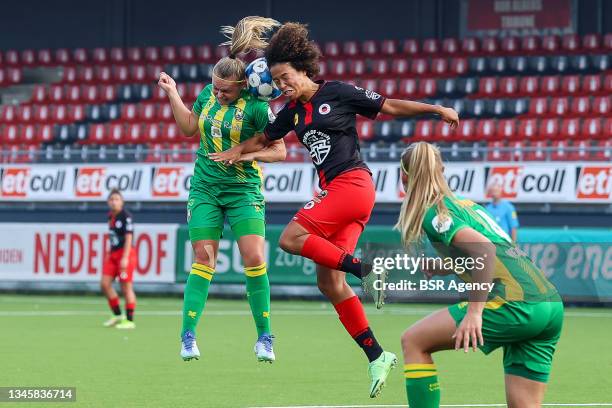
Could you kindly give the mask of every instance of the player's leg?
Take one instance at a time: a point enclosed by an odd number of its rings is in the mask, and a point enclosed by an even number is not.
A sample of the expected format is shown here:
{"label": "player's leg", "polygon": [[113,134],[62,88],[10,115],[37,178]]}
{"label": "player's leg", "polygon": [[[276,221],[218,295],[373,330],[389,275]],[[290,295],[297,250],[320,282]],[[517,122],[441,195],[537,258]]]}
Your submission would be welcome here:
{"label": "player's leg", "polygon": [[506,374],[505,379],[506,397],[508,408],[537,408],[541,407],[546,389],[547,383],[533,380],[519,376]]}
{"label": "player's leg", "polygon": [[446,308],[428,316],[414,324],[403,333],[401,340],[404,362],[405,383],[409,407],[414,408],[438,408],[440,403],[440,388],[437,375],[437,370],[431,355],[435,351],[454,349],[454,343],[452,336],[456,329],[456,322]]}
{"label": "player's leg", "polygon": [[133,286],[133,276],[137,263],[136,253],[135,249],[132,249],[129,256],[129,261],[125,271],[119,274],[119,278],[121,286],[121,291],[124,297],[126,313],[126,318],[116,326],[119,329],[131,329],[135,328],[134,319],[134,315],[136,304],[136,297]]}
{"label": "player's leg", "polygon": [[113,314],[111,318],[104,322],[104,327],[111,327],[121,322],[123,318],[121,311],[119,297],[112,284],[117,274],[117,266],[112,257],[112,254],[109,254],[104,263],[102,276],[100,284],[101,290],[103,294],[106,298],[109,306]]}

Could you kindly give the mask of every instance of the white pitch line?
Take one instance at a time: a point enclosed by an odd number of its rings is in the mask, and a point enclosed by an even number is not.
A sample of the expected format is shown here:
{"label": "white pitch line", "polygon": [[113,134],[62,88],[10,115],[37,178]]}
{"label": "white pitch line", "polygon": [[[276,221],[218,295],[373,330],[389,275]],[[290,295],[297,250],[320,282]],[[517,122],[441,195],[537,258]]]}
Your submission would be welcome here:
{"label": "white pitch line", "polygon": [[[278,406],[256,407],[248,407],[251,408],[408,408],[408,405],[309,405],[307,406]],[[567,403],[546,403],[541,405],[553,407],[559,406],[578,407],[586,407],[612,406],[612,403],[579,403],[575,404]],[[439,406],[442,407],[506,407],[506,404],[444,404]]]}

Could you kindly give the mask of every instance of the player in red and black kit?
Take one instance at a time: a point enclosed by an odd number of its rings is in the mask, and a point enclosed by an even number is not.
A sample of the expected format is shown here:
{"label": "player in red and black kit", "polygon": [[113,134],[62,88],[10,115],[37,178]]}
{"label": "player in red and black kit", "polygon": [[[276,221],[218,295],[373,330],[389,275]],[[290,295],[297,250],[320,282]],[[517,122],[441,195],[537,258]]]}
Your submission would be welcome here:
{"label": "player in red and black kit", "polygon": [[[319,50],[308,38],[306,26],[296,23],[286,23],[273,35],[264,53],[275,83],[290,100],[278,114],[276,120],[265,129],[265,134],[254,137],[229,150],[211,155],[213,159],[231,165],[244,153],[259,150],[293,130],[302,144],[307,148],[318,173],[321,193],[301,209],[287,226],[278,243],[284,251],[311,259],[317,263],[317,280],[320,290],[333,304],[344,327],[364,351],[370,362],[370,398],[378,395],[390,370],[396,363],[396,356],[382,349],[371,330],[361,303],[345,279],[345,271],[361,278],[371,292],[374,279],[371,266],[352,256],[359,237],[369,219],[375,200],[375,190],[370,171],[361,158],[357,131],[355,126],[357,113],[373,120],[379,112],[395,116],[407,117],[430,113],[437,114],[454,128],[458,125],[458,115],[453,109],[414,102],[386,98],[375,92],[337,81],[312,81],[318,73]],[[374,290],[377,307],[382,306],[383,292]]]}
{"label": "player in red and black kit", "polygon": [[[133,275],[137,262],[136,252],[132,245],[134,229],[132,215],[124,207],[124,200],[119,190],[112,190],[108,197],[108,205],[110,210],[108,218],[110,250],[105,259],[101,284],[101,288],[113,313],[113,317],[104,323],[105,327],[115,327],[119,329],[132,329],[136,327],[133,320],[136,302],[136,298],[133,286]],[[118,277],[125,300],[126,316],[121,315],[119,296],[111,284]]]}

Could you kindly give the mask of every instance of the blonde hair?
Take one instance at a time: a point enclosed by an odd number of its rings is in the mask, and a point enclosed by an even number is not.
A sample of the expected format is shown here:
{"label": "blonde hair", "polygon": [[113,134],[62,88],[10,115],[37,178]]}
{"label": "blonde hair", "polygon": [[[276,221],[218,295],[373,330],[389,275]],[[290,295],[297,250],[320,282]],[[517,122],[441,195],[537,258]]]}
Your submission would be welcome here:
{"label": "blonde hair", "polygon": [[220,32],[230,40],[220,44],[230,46],[229,56],[224,57],[217,62],[213,69],[213,75],[221,79],[228,80],[236,80],[236,82],[245,82],[245,64],[241,59],[237,58],[238,54],[252,50],[264,49],[267,45],[267,41],[264,34],[280,24],[280,23],[274,19],[255,16],[249,16],[240,20],[235,27],[231,26],[222,26]]}
{"label": "blonde hair", "polygon": [[408,146],[402,154],[400,163],[401,171],[408,177],[405,186],[405,196],[401,206],[400,214],[395,228],[400,231],[405,246],[418,241],[422,238],[422,225],[426,211],[433,205],[437,205],[438,218],[442,223],[449,215],[443,197],[452,197],[453,195],[444,177],[442,159],[438,148],[426,142],[417,142]]}

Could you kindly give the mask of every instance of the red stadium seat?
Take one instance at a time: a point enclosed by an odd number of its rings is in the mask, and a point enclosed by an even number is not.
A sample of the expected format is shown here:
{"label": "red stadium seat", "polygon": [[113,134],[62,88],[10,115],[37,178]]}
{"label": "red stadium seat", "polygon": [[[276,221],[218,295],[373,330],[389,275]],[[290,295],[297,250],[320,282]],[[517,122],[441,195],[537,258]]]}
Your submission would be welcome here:
{"label": "red stadium seat", "polygon": [[565,139],[577,139],[580,131],[580,120],[576,118],[570,118],[568,119],[563,119],[561,123],[560,130],[560,138]]}
{"label": "red stadium seat", "polygon": [[361,59],[353,59],[349,61],[348,65],[348,69],[349,75],[353,76],[354,77],[363,77],[366,73],[366,64],[365,60]]}
{"label": "red stadium seat", "polygon": [[78,104],[68,105],[68,122],[80,122],[84,120],[85,118],[85,109],[83,105]]}
{"label": "red stadium seat", "polygon": [[610,96],[601,96],[593,99],[593,114],[605,117],[609,115],[611,110],[611,105]]}
{"label": "red stadium seat", "polygon": [[491,142],[487,144],[487,161],[510,161],[510,153],[504,150],[504,142],[497,141],[495,142]]}
{"label": "red stadium seat", "polygon": [[535,119],[525,119],[519,121],[518,128],[515,139],[522,140],[532,140],[536,138],[537,128],[537,123]]}
{"label": "red stadium seat", "polygon": [[575,53],[576,52],[580,49],[580,42],[578,36],[574,34],[567,34],[562,37],[562,41],[561,46],[563,52]]}
{"label": "red stadium seat", "polygon": [[545,76],[541,78],[540,92],[544,94],[554,95],[559,93],[560,87],[559,80],[559,76]]}
{"label": "red stadium seat", "polygon": [[366,121],[359,121],[357,124],[357,130],[359,137],[360,140],[365,141],[369,141],[373,139],[374,137],[374,129],[373,122],[368,120],[364,120]]}
{"label": "red stadium seat", "polygon": [[434,124],[433,140],[441,142],[450,142],[456,140],[456,133],[449,125],[441,121],[439,121]]}
{"label": "red stadium seat", "polygon": [[336,41],[329,41],[324,44],[324,50],[323,48],[324,55],[325,57],[330,58],[338,57],[341,55],[341,51],[340,44]]}
{"label": "red stadium seat", "polygon": [[77,68],[73,66],[63,66],[61,71],[62,79],[61,81],[65,83],[76,83],[80,81],[80,79],[78,73]]}
{"label": "red stadium seat", "polygon": [[587,96],[583,96],[579,97],[573,97],[570,109],[572,116],[585,116],[591,113],[591,109],[590,98]]}
{"label": "red stadium seat", "polygon": [[18,137],[19,128],[18,126],[14,124],[9,124],[11,125],[6,125],[2,130],[2,144],[14,144],[19,143],[19,135]]}
{"label": "red stadium seat", "polygon": [[92,51],[92,59],[95,63],[100,64],[105,64],[109,62],[109,56],[107,50],[103,48],[94,48]]}
{"label": "red stadium seat", "polygon": [[403,41],[402,46],[402,53],[409,56],[414,56],[420,53],[420,49],[418,41],[414,39],[408,39]]}
{"label": "red stadium seat", "polygon": [[509,147],[511,148],[510,155],[510,160],[513,161],[522,161],[525,150],[525,148],[527,144],[527,142],[523,141],[512,141]]}
{"label": "red stadium seat", "polygon": [[416,123],[413,139],[415,141],[430,141],[434,136],[434,122],[427,120],[421,120]]}
{"label": "red stadium seat", "polygon": [[421,58],[416,58],[411,61],[411,66],[410,70],[413,75],[418,75],[420,76],[425,75],[428,71],[428,63],[427,59]]}
{"label": "red stadium seat", "polygon": [[161,60],[165,63],[176,63],[178,60],[178,56],[176,47],[172,46],[164,46],[161,50]]}
{"label": "red stadium seat", "polygon": [[438,42],[436,39],[432,38],[428,38],[428,39],[423,40],[422,51],[424,54],[429,55],[435,55],[439,53],[439,47]]}
{"label": "red stadium seat", "polygon": [[206,63],[210,63],[214,61],[214,55],[213,50],[211,46],[207,44],[196,47],[196,58],[199,62]]}
{"label": "red stadium seat", "polygon": [[112,79],[114,83],[124,83],[131,82],[130,73],[130,72],[129,68],[125,65],[117,65],[112,67]]}
{"label": "red stadium seat", "polygon": [[19,133],[19,143],[26,144],[31,144],[36,142],[36,130],[35,125],[31,124],[26,124],[22,126],[21,127]]}
{"label": "red stadium seat", "polygon": [[102,65],[98,65],[94,70],[94,78],[96,82],[101,83],[109,83],[113,81],[111,68],[110,66]]}
{"label": "red stadium seat", "polygon": [[361,80],[360,86],[365,89],[372,90],[378,92],[379,90],[379,85],[378,80],[374,79],[370,79],[362,81]]}
{"label": "red stadium seat", "polygon": [[101,124],[93,124],[90,126],[89,137],[86,143],[97,144],[106,144],[108,141],[108,129],[107,125]]}
{"label": "red stadium seat", "polygon": [[326,61],[324,61],[320,60],[318,64],[319,66],[319,77],[326,77],[328,72],[327,65]]}
{"label": "red stadium seat", "polygon": [[378,46],[376,42],[376,41],[371,40],[367,40],[362,43],[361,50],[363,55],[369,57],[373,57],[377,55],[379,51],[378,50]]}
{"label": "red stadium seat", "polygon": [[146,47],[144,51],[145,62],[146,61],[151,63],[155,63],[159,61],[160,61],[160,52],[158,48],[156,47]]}
{"label": "red stadium seat", "polygon": [[72,61],[72,57],[70,53],[67,49],[63,48],[60,48],[55,51],[54,55],[54,59],[57,64],[62,65],[67,65],[71,63]]}
{"label": "red stadium seat", "polygon": [[401,58],[396,58],[392,60],[391,65],[391,73],[395,76],[400,77],[407,76],[407,75],[409,71],[409,64],[407,59]]}
{"label": "red stadium seat", "polygon": [[418,90],[417,81],[411,78],[409,79],[404,79],[400,80],[399,84],[398,93],[401,97],[413,97],[418,94]]}
{"label": "red stadium seat", "polygon": [[51,113],[49,107],[49,105],[42,104],[34,107],[34,121],[38,123],[46,123],[50,121],[51,119]]}
{"label": "red stadium seat", "polygon": [[35,85],[32,92],[32,97],[30,101],[31,103],[42,104],[46,103],[47,101],[47,87],[43,85]]}
{"label": "red stadium seat", "polygon": [[450,71],[453,75],[460,76],[467,74],[468,68],[468,60],[465,58],[453,58],[450,63]]}
{"label": "red stadium seat", "polygon": [[602,139],[605,137],[604,130],[602,127],[602,120],[599,118],[588,118],[583,121],[581,130],[580,135],[582,138],[591,139]]}
{"label": "red stadium seat", "polygon": [[50,49],[41,49],[37,51],[37,55],[36,59],[39,65],[48,66],[53,64],[53,58]]}
{"label": "red stadium seat", "polygon": [[79,103],[81,100],[81,89],[79,86],[75,85],[67,85],[64,90],[65,94],[65,101],[68,103]]}
{"label": "red stadium seat", "polygon": [[55,105],[53,109],[51,111],[51,120],[53,123],[60,124],[65,124],[69,123],[69,119],[67,105]]}
{"label": "red stadium seat", "polygon": [[580,140],[573,143],[572,150],[568,154],[568,160],[577,161],[586,161],[591,160],[591,142],[584,140]]}
{"label": "red stadium seat", "polygon": [[580,76],[563,76],[561,84],[561,93],[567,95],[574,95],[579,92],[580,84]]}
{"label": "red stadium seat", "polygon": [[568,98],[561,97],[559,98],[553,98],[550,103],[550,114],[556,117],[566,117],[570,110],[569,106],[569,102]]}
{"label": "red stadium seat", "polygon": [[143,61],[144,59],[143,51],[141,48],[135,47],[128,47],[126,51],[126,59],[131,63],[139,63]]}
{"label": "red stadium seat", "polygon": [[456,131],[457,137],[460,141],[465,141],[465,142],[474,140],[475,132],[475,121],[471,119],[461,120],[458,127]]}
{"label": "red stadium seat", "polygon": [[26,66],[30,67],[36,65],[37,61],[36,60],[34,51],[30,49],[26,49],[26,50],[21,51],[20,62],[22,66]]}
{"label": "red stadium seat", "polygon": [[379,89],[381,94],[387,97],[394,97],[398,92],[397,81],[394,79],[385,79],[380,81],[379,85]]}
{"label": "red stadium seat", "polygon": [[[82,89],[82,100],[87,103],[94,104],[101,102],[101,99],[97,87],[93,85],[85,85]],[[53,95],[53,87],[52,90],[51,95]]]}
{"label": "red stadium seat", "polygon": [[182,135],[176,123],[170,123],[166,125],[165,126],[161,135],[162,140],[164,140],[170,142],[174,142],[180,140],[180,139]]}
{"label": "red stadium seat", "polygon": [[110,61],[114,63],[122,63],[126,60],[124,49],[118,47],[114,47],[110,49],[109,56]]}
{"label": "red stadium seat", "polygon": [[129,78],[130,82],[134,83],[138,83],[147,82],[153,79],[148,77],[147,66],[142,64],[132,64],[129,70],[130,71]]}
{"label": "red stadium seat", "polygon": [[500,48],[504,55],[510,55],[515,54],[519,51],[520,47],[518,38],[516,37],[506,37],[501,40]]}
{"label": "red stadium seat", "polygon": [[9,50],[5,52],[4,57],[4,61],[6,65],[11,66],[17,66],[20,64],[19,57],[19,53],[15,50]]}
{"label": "red stadium seat", "polygon": [[100,101],[107,102],[112,102],[116,100],[117,95],[116,91],[116,87],[113,85],[101,85],[99,90],[100,100]]}
{"label": "red stadium seat", "polygon": [[178,52],[179,56],[179,60],[183,63],[189,64],[195,62],[195,50],[193,46],[188,45],[184,45],[179,47]]}
{"label": "red stadium seat", "polygon": [[346,76],[348,72],[348,68],[346,62],[343,60],[329,60],[328,64],[329,68],[329,76],[335,78],[342,78]]}
{"label": "red stadium seat", "polygon": [[398,45],[396,40],[383,40],[381,43],[380,51],[382,55],[389,57],[395,56],[397,54],[398,50]]}
{"label": "red stadium seat", "polygon": [[595,160],[608,162],[612,161],[612,138],[596,142],[595,151],[593,158]]}
{"label": "red stadium seat", "polygon": [[28,123],[32,122],[33,118],[33,110],[32,106],[28,105],[22,105],[17,107],[17,112],[16,121],[19,123]]}
{"label": "red stadium seat", "polygon": [[518,87],[519,83],[516,77],[501,77],[499,84],[499,88],[500,93],[506,97],[510,97],[514,96],[518,94]]}
{"label": "red stadium seat", "polygon": [[540,50],[539,37],[533,36],[526,36],[521,38],[521,53],[524,54],[532,54],[536,53]]}
{"label": "red stadium seat", "polygon": [[170,104],[166,103],[162,104],[161,104],[157,115],[158,119],[164,122],[174,122],[174,118],[172,110]]}
{"label": "red stadium seat", "polygon": [[486,37],[482,39],[481,45],[481,49],[482,53],[489,54],[495,54],[499,51],[499,46],[497,38],[493,37]]}
{"label": "red stadium seat", "polygon": [[527,161],[545,161],[546,157],[547,141],[541,140],[537,140],[530,143],[525,150],[525,154],[523,155],[523,159]]}
{"label": "red stadium seat", "polygon": [[52,103],[63,103],[64,101],[64,90],[62,86],[58,85],[51,85],[49,89],[49,101]]}
{"label": "red stadium seat", "polygon": [[135,104],[123,104],[121,108],[121,120],[124,122],[135,122],[138,120],[137,113],[137,105]]}
{"label": "red stadium seat", "polygon": [[389,73],[390,69],[389,65],[388,60],[384,59],[375,59],[371,61],[371,75],[376,77],[378,78],[387,76]]}
{"label": "red stadium seat", "polygon": [[[118,144],[125,143],[125,139],[126,133],[125,125],[122,123],[114,123],[109,126],[108,140],[107,143]],[[134,132],[134,128],[139,129],[136,131],[140,131],[140,125],[131,124],[127,126],[129,129],[127,134]]]}
{"label": "red stadium seat", "polygon": [[354,57],[359,55],[360,53],[359,46],[357,42],[355,41],[345,41],[343,45],[342,52],[344,55]]}
{"label": "red stadium seat", "polygon": [[437,90],[436,87],[437,84],[435,79],[429,78],[425,79],[423,79],[419,81],[419,86],[418,90],[420,95],[424,97],[433,97],[436,93]]}
{"label": "red stadium seat", "polygon": [[603,45],[604,51],[605,52],[609,53],[612,52],[612,33],[606,33],[604,37]]}
{"label": "red stadium seat", "polygon": [[431,71],[434,76],[439,77],[443,77],[447,75],[448,75],[448,64],[447,59],[443,58],[433,58],[431,61]]}
{"label": "red stadium seat", "polygon": [[479,39],[475,38],[471,37],[472,38],[464,38],[461,42],[461,49],[462,53],[469,55],[473,55],[479,53],[480,49]]}
{"label": "red stadium seat", "polygon": [[599,94],[601,91],[602,86],[601,81],[601,75],[587,75],[582,78],[582,92],[586,94],[592,95]]}
{"label": "red stadium seat", "polygon": [[612,74],[608,74],[605,76],[604,85],[604,94],[608,95],[612,94]]}
{"label": "red stadium seat", "polygon": [[537,137],[540,139],[550,140],[559,138],[559,121],[555,118],[547,118],[549,119],[544,119],[540,121],[539,126],[537,132]]}
{"label": "red stadium seat", "polygon": [[599,51],[599,49],[601,45],[600,36],[597,34],[587,34],[582,37],[582,47],[583,49],[591,52],[594,51]]}
{"label": "red stadium seat", "polygon": [[561,161],[568,160],[568,155],[567,148],[570,142],[563,140],[558,140],[553,142],[552,146],[551,159],[554,161]]}
{"label": "red stadium seat", "polygon": [[546,36],[542,37],[542,42],[541,46],[543,51],[551,53],[556,53],[559,51],[560,45],[559,41],[559,37],[551,35]]}
{"label": "red stadium seat", "polygon": [[549,113],[548,106],[548,98],[544,97],[534,97],[529,100],[529,115],[534,116],[545,116]]}
{"label": "red stadium seat", "polygon": [[77,81],[83,83],[93,83],[96,79],[97,81],[96,72],[92,66],[84,66],[79,69],[77,69]]}
{"label": "red stadium seat", "polygon": [[[162,132],[159,124],[147,124],[142,126],[142,133],[141,142],[148,143],[158,143],[162,141]],[[136,143],[131,140],[128,135],[128,140],[132,143]],[[130,131],[128,128],[128,132]]]}
{"label": "red stadium seat", "polygon": [[521,78],[519,88],[519,93],[523,95],[527,95],[529,96],[537,94],[539,91],[539,82],[538,78],[533,76],[528,76],[530,77],[525,77]]}
{"label": "red stadium seat", "polygon": [[75,63],[80,64],[86,64],[89,60],[89,58],[87,52],[84,48],[78,48],[73,50],[72,54],[72,58]]}
{"label": "red stadium seat", "polygon": [[488,97],[492,97],[497,94],[497,77],[483,77],[485,78],[480,78],[479,83],[479,94]]}
{"label": "red stadium seat", "polygon": [[37,137],[37,142],[40,143],[48,143],[52,142],[53,138],[53,126],[49,124],[44,124],[46,125],[42,125],[38,128]]}
{"label": "red stadium seat", "polygon": [[477,140],[482,140],[487,141],[493,139],[495,135],[496,129],[496,123],[494,119],[485,119],[478,121],[474,134],[474,138]]}
{"label": "red stadium seat", "polygon": [[148,102],[150,103],[142,103],[138,105],[138,120],[142,122],[151,122],[156,121],[156,104]]}
{"label": "red stadium seat", "polygon": [[442,53],[443,53],[447,55],[454,55],[458,53],[460,48],[460,46],[459,41],[455,38],[446,38],[442,40],[441,49]]}

